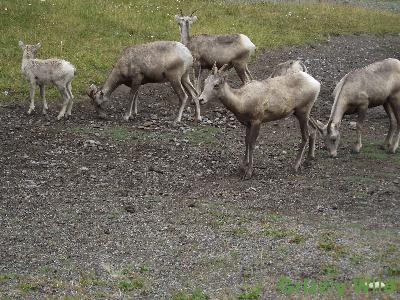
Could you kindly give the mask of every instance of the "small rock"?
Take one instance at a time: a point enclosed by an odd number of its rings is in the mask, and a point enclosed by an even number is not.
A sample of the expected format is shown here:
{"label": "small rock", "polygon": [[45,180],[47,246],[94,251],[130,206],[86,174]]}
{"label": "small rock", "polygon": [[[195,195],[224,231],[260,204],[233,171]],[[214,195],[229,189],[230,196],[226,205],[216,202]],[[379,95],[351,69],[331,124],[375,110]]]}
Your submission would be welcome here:
{"label": "small rock", "polygon": [[349,123],[349,128],[353,130],[356,130],[357,124],[358,123],[353,121]]}
{"label": "small rock", "polygon": [[124,209],[129,213],[135,213],[136,211],[135,207],[131,205],[126,205]]}
{"label": "small rock", "polygon": [[86,167],[82,167],[78,170],[84,171],[88,171],[89,169]]}

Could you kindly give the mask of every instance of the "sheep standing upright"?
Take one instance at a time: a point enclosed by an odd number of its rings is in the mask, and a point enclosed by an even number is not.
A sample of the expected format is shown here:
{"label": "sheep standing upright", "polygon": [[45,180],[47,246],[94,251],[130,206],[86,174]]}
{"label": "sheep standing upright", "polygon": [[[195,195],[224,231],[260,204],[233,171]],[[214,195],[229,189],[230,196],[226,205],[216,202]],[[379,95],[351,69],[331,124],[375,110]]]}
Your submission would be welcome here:
{"label": "sheep standing upright", "polygon": [[220,67],[227,63],[228,68],[234,68],[242,82],[246,83],[252,80],[252,77],[248,69],[247,63],[250,57],[255,52],[256,47],[246,35],[242,34],[216,35],[201,34],[194,36],[190,36],[190,26],[197,21],[197,16],[193,16],[194,11],[190,16],[176,15],[175,18],[180,27],[181,41],[184,45],[188,47],[192,54],[194,59],[195,86],[198,91],[200,91],[200,79],[202,70],[205,69],[211,70],[215,61],[218,67]]}
{"label": "sheep standing upright", "polygon": [[66,114],[70,117],[73,104],[72,86],[71,83],[74,78],[76,69],[72,64],[67,61],[59,59],[48,59],[44,60],[40,59],[36,59],[37,50],[41,47],[40,43],[33,45],[26,45],[21,41],[19,41],[19,45],[23,52],[21,70],[23,74],[30,83],[30,106],[28,112],[30,115],[35,108],[34,101],[36,86],[39,86],[41,95],[43,102],[43,114],[47,113],[48,106],[45,96],[45,85],[56,85],[64,100],[62,107],[57,117],[58,120],[62,118]]}
{"label": "sheep standing upright", "polygon": [[320,83],[307,73],[303,72],[299,72],[267,79],[263,81],[253,81],[238,89],[234,89],[229,86],[222,71],[226,68],[224,66],[218,71],[217,67],[214,65],[212,72],[205,81],[205,86],[203,91],[199,98],[200,103],[203,104],[212,99],[219,99],[236,117],[242,124],[246,126],[246,136],[245,140],[246,148],[245,157],[243,163],[244,175],[244,179],[251,178],[253,171],[253,152],[259,133],[260,127],[262,123],[276,120],[284,118],[293,113],[299,121],[302,137],[294,167],[296,172],[301,164],[307,142],[309,142],[309,147],[308,158],[314,157],[316,131],[313,127],[310,134],[309,127],[309,120],[310,112],[319,93],[320,89]]}

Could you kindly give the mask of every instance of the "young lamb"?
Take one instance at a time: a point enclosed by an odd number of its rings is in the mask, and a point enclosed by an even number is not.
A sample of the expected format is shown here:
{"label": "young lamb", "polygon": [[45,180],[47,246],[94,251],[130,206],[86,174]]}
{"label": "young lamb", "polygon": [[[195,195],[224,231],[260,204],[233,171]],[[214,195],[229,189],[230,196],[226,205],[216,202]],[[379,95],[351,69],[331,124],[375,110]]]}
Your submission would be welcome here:
{"label": "young lamb", "polygon": [[72,64],[67,61],[59,59],[36,59],[37,50],[41,47],[40,43],[33,45],[26,45],[21,41],[19,41],[19,45],[23,52],[21,70],[23,74],[30,83],[30,106],[28,112],[30,115],[35,108],[34,101],[36,85],[40,87],[40,94],[43,101],[43,114],[47,113],[48,106],[45,96],[45,85],[55,85],[59,91],[64,100],[62,107],[57,117],[59,121],[65,114],[70,117],[73,104],[72,86],[71,83],[74,78],[76,69]]}
{"label": "young lamb", "polygon": [[356,129],[357,135],[357,140],[352,149],[354,153],[359,153],[362,146],[361,137],[362,126],[365,119],[368,108],[384,105],[383,106],[389,118],[389,130],[382,147],[391,153],[395,153],[399,145],[400,133],[400,60],[389,58],[384,60],[373,63],[363,68],[357,69],[345,75],[337,85],[333,93],[335,98],[329,119],[326,125],[318,121],[311,120],[323,136],[326,145],[331,156],[336,157],[340,138],[339,128],[342,119],[345,114],[352,114],[357,113],[358,117]]}
{"label": "young lamb", "polygon": [[300,60],[288,60],[288,61],[278,64],[275,68],[273,72],[270,76],[269,78],[271,78],[285,75],[302,71],[303,72],[307,73],[307,69],[303,62]]}
{"label": "young lamb", "polygon": [[180,100],[180,106],[176,122],[180,122],[185,105],[189,94],[195,103],[196,119],[201,122],[200,108],[199,103],[197,98],[198,94],[189,79],[189,73],[193,63],[193,58],[189,50],[182,43],[171,41],[159,41],[126,48],[121,56],[118,60],[103,86],[99,88],[94,85],[90,86],[87,92],[88,96],[91,98],[99,117],[105,117],[104,104],[108,101],[111,94],[119,85],[124,84],[131,87],[128,110],[124,115],[124,119],[127,120],[132,116],[132,108],[134,105],[134,114],[137,115],[137,100],[138,90],[141,85],[148,83],[156,83],[169,82]]}
{"label": "young lamb", "polygon": [[307,142],[309,142],[309,148],[308,157],[313,159],[315,147],[315,136],[316,132],[313,127],[310,134],[308,124],[310,112],[319,93],[320,89],[320,83],[307,73],[303,72],[299,72],[282,76],[267,79],[263,81],[252,81],[238,89],[230,88],[222,72],[226,69],[223,66],[219,71],[215,64],[211,73],[205,81],[205,86],[203,91],[199,98],[200,103],[204,104],[212,99],[219,99],[230,111],[234,113],[239,122],[246,126],[246,136],[245,140],[246,148],[245,157],[243,163],[244,175],[244,179],[251,178],[253,171],[253,152],[261,124],[267,122],[284,118],[293,113],[299,121],[302,137],[294,167],[295,171],[299,170]]}

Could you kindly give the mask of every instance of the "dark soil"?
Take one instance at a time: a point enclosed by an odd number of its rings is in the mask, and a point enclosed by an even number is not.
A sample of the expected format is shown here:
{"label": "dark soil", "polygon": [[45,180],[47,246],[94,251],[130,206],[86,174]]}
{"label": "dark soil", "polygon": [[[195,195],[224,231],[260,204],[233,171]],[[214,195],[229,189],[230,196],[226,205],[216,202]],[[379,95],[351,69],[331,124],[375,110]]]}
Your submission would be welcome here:
{"label": "dark soil", "polygon": [[[355,133],[348,126],[353,117],[346,118],[342,125],[343,138],[337,159],[329,158],[319,138],[316,160],[296,174],[291,170],[301,135],[295,117],[263,125],[255,155],[256,172],[251,180],[242,181],[239,166],[244,150],[244,129],[220,103],[212,103],[202,109],[204,120],[199,126],[188,120],[194,113],[185,113],[181,126],[172,124],[178,109],[176,97],[169,85],[148,85],[140,91],[139,116],[126,123],[121,118],[126,106],[127,88],[121,88],[114,94],[109,109],[109,120],[97,120],[87,98],[78,99],[70,120],[55,121],[58,105],[54,102],[50,104],[50,114],[47,118],[40,115],[41,105],[38,100],[36,114],[27,116],[28,103],[19,101],[0,106],[0,174],[1,178],[0,227],[0,298],[137,299],[286,299],[277,282],[283,275],[300,284],[305,278],[320,283],[334,280],[347,284],[346,295],[358,297],[350,283],[357,277],[377,278],[386,283],[400,279],[400,154],[390,155],[378,147],[387,131],[388,121],[382,107],[370,110],[363,137],[363,150],[357,155],[349,153]],[[328,119],[335,84],[350,70],[389,57],[399,58],[400,36],[341,36],[316,46],[272,50],[260,53],[250,66],[251,73],[258,79],[267,77],[277,63],[290,59],[302,58],[313,76],[322,83],[322,91],[313,111],[313,116],[324,121]],[[340,297],[332,287],[327,293],[320,289],[315,299]],[[400,294],[387,291],[370,297],[399,298]],[[291,296],[298,299],[304,297],[304,291],[298,290]],[[233,71],[229,77],[234,85],[240,84]]]}

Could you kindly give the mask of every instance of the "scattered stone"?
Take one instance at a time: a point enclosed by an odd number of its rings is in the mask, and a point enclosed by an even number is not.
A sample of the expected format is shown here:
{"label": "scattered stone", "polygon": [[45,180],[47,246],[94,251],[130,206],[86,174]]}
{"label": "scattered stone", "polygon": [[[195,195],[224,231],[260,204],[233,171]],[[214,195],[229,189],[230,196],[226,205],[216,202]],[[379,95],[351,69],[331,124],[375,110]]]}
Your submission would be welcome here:
{"label": "scattered stone", "polygon": [[353,121],[349,123],[349,128],[352,130],[356,130],[357,124],[358,123]]}
{"label": "scattered stone", "polygon": [[123,208],[129,213],[135,213],[136,211],[135,207],[131,205],[128,205]]}

